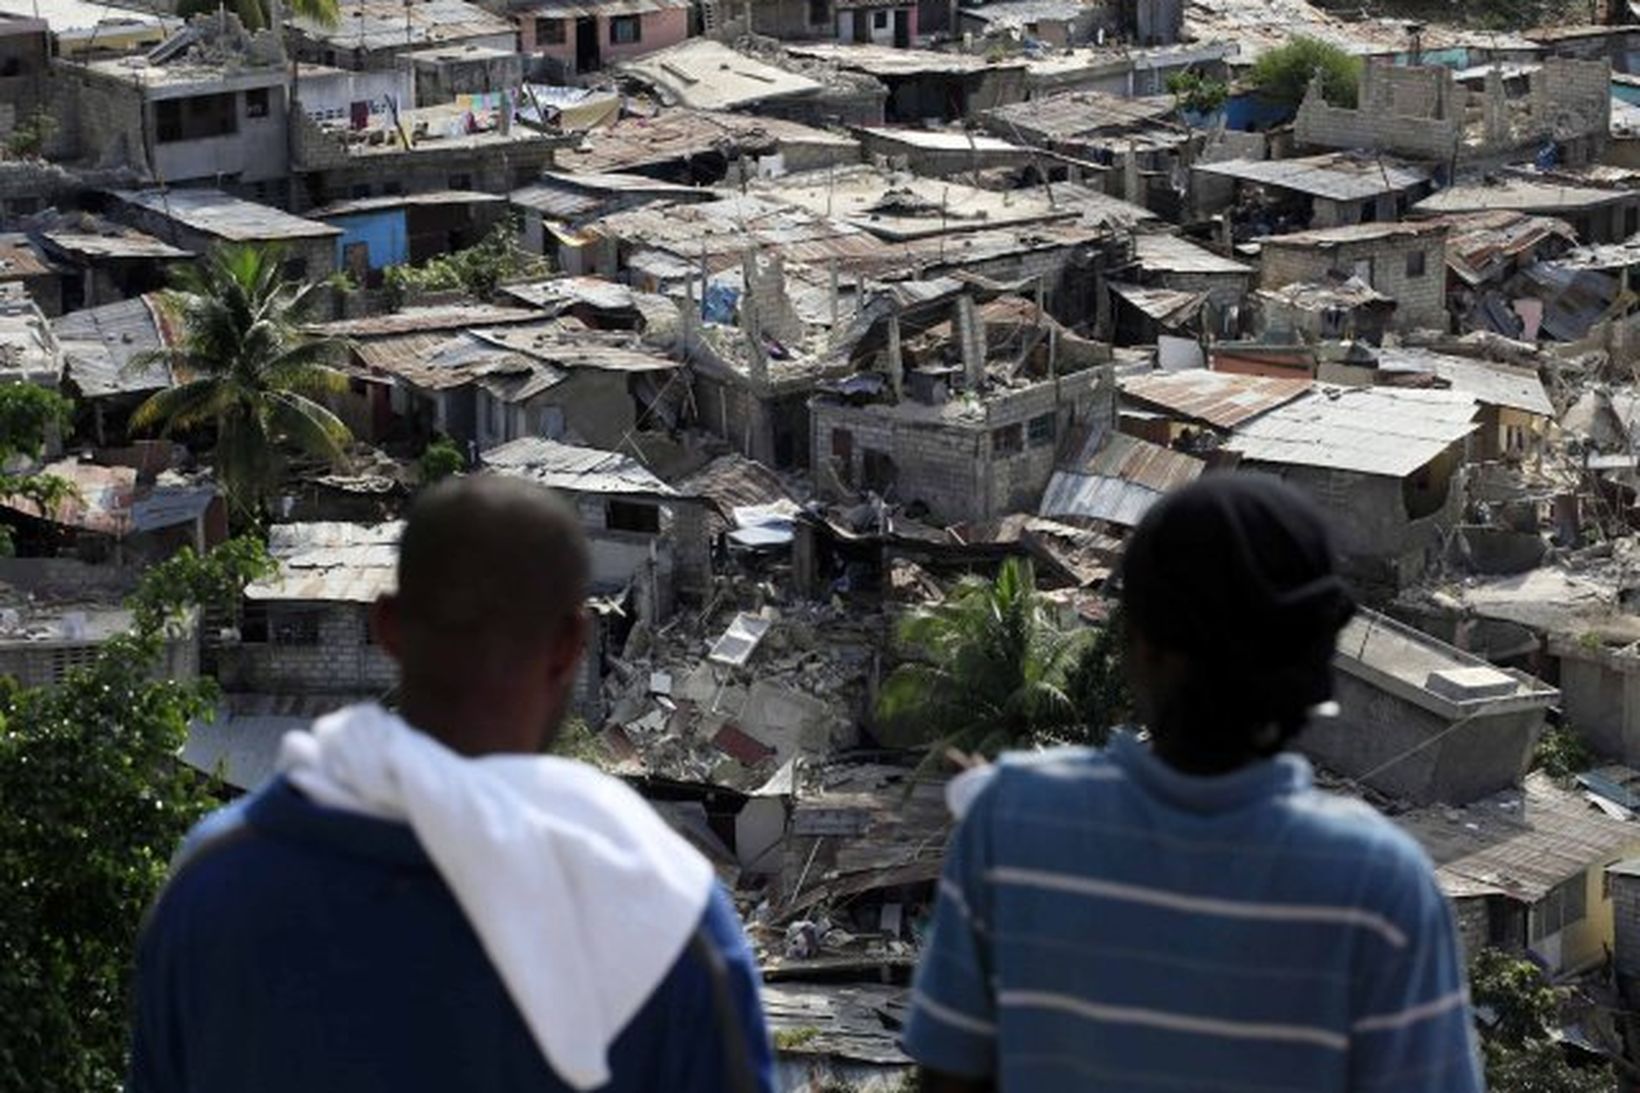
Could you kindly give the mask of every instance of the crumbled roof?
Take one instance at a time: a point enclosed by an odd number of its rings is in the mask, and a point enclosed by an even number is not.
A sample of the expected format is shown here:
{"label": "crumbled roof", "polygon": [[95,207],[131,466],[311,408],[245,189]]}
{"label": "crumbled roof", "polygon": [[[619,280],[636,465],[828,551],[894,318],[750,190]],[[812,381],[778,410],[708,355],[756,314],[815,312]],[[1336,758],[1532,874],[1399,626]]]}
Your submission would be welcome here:
{"label": "crumbled roof", "polygon": [[1330,279],[1320,282],[1292,282],[1273,289],[1260,289],[1253,294],[1259,298],[1305,311],[1315,312],[1342,308],[1349,309],[1373,305],[1394,305],[1393,298],[1380,293],[1358,277],[1352,276],[1345,278]]}
{"label": "crumbled roof", "polygon": [[1120,379],[1122,397],[1165,409],[1182,418],[1201,422],[1221,429],[1232,430],[1260,415],[1290,402],[1308,392],[1312,386],[1310,379],[1256,376],[1195,369],[1179,372],[1157,372]]}
{"label": "crumbled roof", "polygon": [[482,342],[566,369],[586,368],[597,370],[637,373],[676,370],[681,363],[647,348],[635,335],[624,332],[588,331],[567,331],[555,324],[473,329],[472,334]]}
{"label": "crumbled roof", "polygon": [[1352,201],[1403,191],[1429,182],[1431,177],[1426,169],[1385,157],[1377,157],[1355,152],[1334,152],[1315,156],[1278,160],[1233,159],[1193,165],[1193,170],[1338,201]]}
{"label": "crumbled roof", "polygon": [[581,493],[608,494],[633,494],[657,497],[677,497],[677,492],[630,456],[621,453],[575,446],[537,437],[522,437],[482,452],[480,461],[493,472],[530,478],[552,488]]}
{"label": "crumbled roof", "polygon": [[513,23],[464,0],[420,0],[410,5],[397,0],[341,0],[337,24],[328,27],[311,19],[293,15],[290,22],[304,36],[339,49],[391,49],[429,46],[475,38],[509,36],[515,33]]}
{"label": "crumbled roof", "polygon": [[1563,220],[1504,209],[1482,211],[1435,218],[1433,222],[1447,225],[1446,256],[1447,267],[1468,284],[1478,284],[1504,271],[1510,261],[1530,255],[1547,240],[1558,238],[1570,244],[1577,240],[1572,227]]}
{"label": "crumbled roof", "polygon": [[109,304],[73,311],[52,321],[52,329],[62,349],[67,377],[84,397],[90,398],[158,390],[171,386],[170,368],[161,360],[134,368],[134,362],[143,354],[159,350],[166,344],[162,322],[148,297],[140,296]]}
{"label": "crumbled roof", "polygon": [[1138,234],[1134,240],[1135,261],[1143,270],[1162,273],[1237,274],[1251,274],[1251,268],[1245,264],[1219,255],[1181,236],[1165,233]]}
{"label": "crumbled roof", "polygon": [[638,77],[684,107],[715,110],[736,108],[759,102],[818,94],[822,86],[818,81],[748,56],[710,38],[693,38],[677,45],[622,63],[620,71]]}
{"label": "crumbled roof", "polygon": [[167,190],[115,191],[114,196],[126,203],[160,215],[200,232],[230,241],[253,241],[334,236],[341,234],[341,230],[330,225],[298,217],[273,207],[233,197],[218,190],[206,188],[180,188]]}
{"label": "crumbled roof", "polygon": [[627,117],[587,132],[580,146],[558,149],[558,165],[574,173],[606,174],[679,161],[723,149],[727,145],[755,148],[794,145],[843,149],[858,148],[854,138],[779,118],[673,108],[651,118]]}
{"label": "crumbled roof", "polygon": [[1589,802],[1581,791],[1562,788],[1541,771],[1528,773],[1522,791],[1510,790],[1461,807],[1434,805],[1394,817],[1397,823],[1421,844],[1435,863],[1438,884],[1450,898],[1504,895],[1528,904],[1537,902],[1558,884],[1584,874],[1591,866],[1640,849],[1640,824],[1613,818]]}
{"label": "crumbled roof", "polygon": [[1409,475],[1476,429],[1474,397],[1450,391],[1326,387],[1317,389],[1242,426],[1224,447],[1248,462],[1310,466],[1401,478]]}
{"label": "crumbled roof", "polygon": [[246,587],[246,599],[264,601],[337,602],[370,603],[395,588],[398,544],[404,526],[401,520],[372,525],[336,522],[277,524],[269,528],[268,552],[279,564],[279,574]]}
{"label": "crumbled roof", "polygon": [[902,240],[1072,217],[1070,209],[1056,209],[1040,192],[1019,190],[1000,192],[980,189],[953,181],[893,172],[864,163],[842,168],[794,174],[756,182],[752,192],[801,207],[818,216],[841,220],[887,240]]}

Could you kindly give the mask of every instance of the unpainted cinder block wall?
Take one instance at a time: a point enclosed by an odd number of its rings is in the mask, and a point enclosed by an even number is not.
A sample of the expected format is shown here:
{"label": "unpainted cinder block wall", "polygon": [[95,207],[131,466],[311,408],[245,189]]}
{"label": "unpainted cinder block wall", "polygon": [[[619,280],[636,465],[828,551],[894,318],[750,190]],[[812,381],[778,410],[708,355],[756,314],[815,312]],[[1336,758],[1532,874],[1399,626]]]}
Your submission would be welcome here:
{"label": "unpainted cinder block wall", "polygon": [[[1442,233],[1389,237],[1324,247],[1300,244],[1286,245],[1276,240],[1266,240],[1261,257],[1261,287],[1268,289],[1298,282],[1322,282],[1331,271],[1353,274],[1360,262],[1370,263],[1369,284],[1381,293],[1397,301],[1391,324],[1397,330],[1432,329],[1447,331],[1449,323],[1446,301],[1445,237]],[[1412,256],[1422,254],[1421,263],[1416,263]]]}

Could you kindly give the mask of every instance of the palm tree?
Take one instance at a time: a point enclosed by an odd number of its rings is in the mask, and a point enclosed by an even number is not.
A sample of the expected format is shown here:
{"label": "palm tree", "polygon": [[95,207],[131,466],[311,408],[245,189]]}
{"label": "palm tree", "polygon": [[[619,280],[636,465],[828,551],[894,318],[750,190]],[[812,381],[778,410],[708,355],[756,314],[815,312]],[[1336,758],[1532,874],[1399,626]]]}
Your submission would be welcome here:
{"label": "palm tree", "polygon": [[993,581],[971,576],[964,579],[944,602],[912,612],[899,626],[900,642],[917,651],[918,658],[898,666],[883,684],[877,715],[896,742],[931,742],[930,761],[950,748],[989,755],[1008,747],[1023,745],[1078,725],[1083,715],[1067,691],[1066,681],[1090,632],[1064,630],[1054,621],[1051,604],[1036,590],[1032,565],[1028,560],[1008,559]]}
{"label": "palm tree", "polygon": [[180,321],[181,336],[173,346],[136,357],[133,369],[164,361],[181,382],[148,398],[131,416],[134,429],[158,428],[161,434],[209,426],[215,429],[214,464],[232,503],[254,518],[258,515],[282,467],[281,448],[290,448],[335,462],[352,438],[346,426],[316,399],[346,389],[346,378],[329,364],[340,345],[335,339],[312,337],[297,326],[319,284],[289,282],[282,277],[282,250],[252,243],[215,248],[202,263],[181,269],[163,299]]}

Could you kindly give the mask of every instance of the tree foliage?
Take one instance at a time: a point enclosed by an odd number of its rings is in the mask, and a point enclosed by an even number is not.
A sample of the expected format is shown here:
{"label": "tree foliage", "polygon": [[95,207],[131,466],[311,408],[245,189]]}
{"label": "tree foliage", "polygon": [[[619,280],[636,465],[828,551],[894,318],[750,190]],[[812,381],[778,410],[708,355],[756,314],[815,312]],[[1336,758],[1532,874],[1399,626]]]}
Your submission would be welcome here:
{"label": "tree foliage", "polygon": [[1229,89],[1224,82],[1211,79],[1192,69],[1185,69],[1169,75],[1165,82],[1166,90],[1174,96],[1177,107],[1183,111],[1196,114],[1212,114],[1224,106],[1229,96]]}
{"label": "tree foliage", "polygon": [[200,557],[189,546],[145,572],[140,586],[128,602],[138,629],[144,633],[159,633],[178,620],[192,607],[217,611],[237,621],[244,589],[253,582],[273,576],[279,568],[259,538],[242,536],[223,542]]}
{"label": "tree foliage", "polygon": [[1556,1026],[1563,991],[1548,983],[1534,964],[1489,947],[1475,954],[1469,969],[1471,995],[1477,1011],[1483,1011],[1492,1019],[1480,1025],[1488,1087],[1495,1093],[1607,1093],[1616,1087],[1610,1066],[1575,1067],[1570,1065],[1561,1047],[1550,1038],[1550,1030]]}
{"label": "tree foliage", "polygon": [[492,298],[499,286],[508,281],[543,275],[549,271],[545,261],[523,251],[516,243],[517,228],[510,220],[502,220],[483,240],[471,247],[433,258],[420,266],[404,264],[387,267],[383,279],[391,296],[401,301],[412,292],[458,291],[479,301]]}
{"label": "tree foliage", "polygon": [[[49,438],[54,432],[68,428],[72,404],[57,392],[33,384],[19,383],[0,386],[0,497],[30,499],[47,515],[76,494],[73,484],[58,476],[40,474],[27,467],[42,456]],[[11,554],[13,545],[9,529],[0,528],[0,553]],[[20,462],[25,469],[9,470]]]}
{"label": "tree foliage", "polygon": [[1582,736],[1571,725],[1545,726],[1533,753],[1532,767],[1558,780],[1568,779],[1594,766],[1595,758]]}
{"label": "tree foliage", "polygon": [[1067,689],[1067,680],[1089,633],[1062,629],[1054,618],[1054,607],[1036,590],[1031,562],[1016,558],[1005,561],[994,580],[969,576],[941,603],[912,612],[901,623],[898,638],[916,658],[898,666],[883,684],[877,712],[886,731],[900,741],[936,744],[930,754],[939,755],[949,748],[988,755],[1050,737],[1078,725],[1079,712]]}
{"label": "tree foliage", "polygon": [[207,712],[209,685],[152,678],[161,638],[133,636],[107,642],[91,666],[73,671],[57,686],[36,688],[0,687],[0,892],[0,1061],[0,1088],[62,1093],[118,1089],[126,1056],[128,979],[139,923],[164,878],[169,855],[180,837],[211,803],[202,781],[175,762],[190,720]]}
{"label": "tree foliage", "polygon": [[466,469],[466,459],[458,446],[449,438],[440,436],[426,446],[418,459],[418,468],[422,485],[430,485]]}
{"label": "tree foliage", "polygon": [[287,281],[282,274],[282,249],[265,245],[237,244],[214,249],[203,263],[182,268],[164,299],[180,318],[182,335],[175,346],[138,356],[134,368],[164,360],[179,378],[177,386],[153,394],[132,416],[133,427],[171,432],[208,429],[215,430],[214,465],[229,498],[242,513],[258,518],[283,468],[283,451],[291,449],[335,462],[352,438],[346,426],[318,400],[346,389],[346,378],[331,365],[340,343],[306,334],[299,325],[320,285]]}
{"label": "tree foliage", "polygon": [[1102,745],[1107,741],[1111,730],[1130,721],[1134,715],[1134,705],[1126,672],[1124,623],[1119,607],[1103,626],[1094,629],[1083,644],[1067,679],[1067,691],[1078,713],[1076,726],[1061,733],[1065,742]]}
{"label": "tree foliage", "polygon": [[1303,100],[1313,77],[1320,75],[1322,95],[1329,104],[1350,108],[1357,106],[1358,82],[1363,67],[1360,59],[1333,45],[1311,37],[1296,36],[1282,46],[1271,49],[1260,55],[1247,77],[1261,97],[1276,104],[1297,107]]}
{"label": "tree foliage", "polygon": [[38,158],[44,153],[46,145],[59,128],[57,118],[42,109],[16,122],[5,141],[5,151],[13,158]]}

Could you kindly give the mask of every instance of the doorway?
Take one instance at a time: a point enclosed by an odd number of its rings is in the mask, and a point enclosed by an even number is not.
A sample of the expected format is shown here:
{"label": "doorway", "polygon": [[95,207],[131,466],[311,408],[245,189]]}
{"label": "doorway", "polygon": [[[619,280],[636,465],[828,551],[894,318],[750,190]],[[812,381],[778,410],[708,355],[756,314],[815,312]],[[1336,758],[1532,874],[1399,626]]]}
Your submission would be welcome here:
{"label": "doorway", "polygon": [[901,8],[893,10],[893,47],[904,49],[909,48],[911,44],[909,9]]}
{"label": "doorway", "polygon": [[590,16],[583,16],[576,19],[576,72],[581,73],[595,71],[600,67],[600,56],[598,26],[598,18]]}

